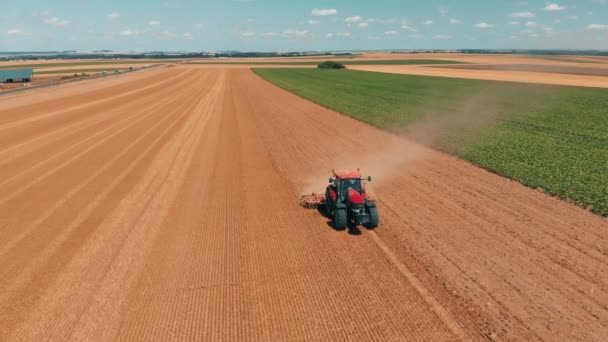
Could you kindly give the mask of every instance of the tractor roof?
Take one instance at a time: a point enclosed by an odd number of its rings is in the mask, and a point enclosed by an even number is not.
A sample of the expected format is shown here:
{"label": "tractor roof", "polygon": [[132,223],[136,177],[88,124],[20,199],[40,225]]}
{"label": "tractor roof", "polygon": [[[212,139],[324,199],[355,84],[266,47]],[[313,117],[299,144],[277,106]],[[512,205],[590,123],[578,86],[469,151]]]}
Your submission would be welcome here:
{"label": "tractor roof", "polygon": [[340,171],[334,171],[334,175],[339,178],[342,179],[360,179],[362,176],[360,172],[358,171],[342,170]]}

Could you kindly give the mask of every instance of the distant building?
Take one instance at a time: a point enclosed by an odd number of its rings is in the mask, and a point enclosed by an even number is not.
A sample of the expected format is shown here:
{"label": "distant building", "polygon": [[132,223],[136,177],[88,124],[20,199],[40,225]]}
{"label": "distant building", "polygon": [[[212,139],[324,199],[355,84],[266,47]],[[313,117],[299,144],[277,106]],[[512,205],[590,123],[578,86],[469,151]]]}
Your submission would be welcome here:
{"label": "distant building", "polygon": [[6,83],[19,82],[17,81],[26,82],[31,82],[33,75],[33,69],[30,68],[26,69],[0,69],[0,82]]}

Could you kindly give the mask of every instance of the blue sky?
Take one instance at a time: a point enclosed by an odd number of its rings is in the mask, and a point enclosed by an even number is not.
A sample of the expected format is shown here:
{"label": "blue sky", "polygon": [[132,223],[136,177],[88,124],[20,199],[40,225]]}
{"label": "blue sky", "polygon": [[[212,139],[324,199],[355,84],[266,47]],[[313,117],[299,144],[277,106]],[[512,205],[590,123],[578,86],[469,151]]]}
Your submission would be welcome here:
{"label": "blue sky", "polygon": [[21,0],[4,2],[0,8],[0,51],[96,50],[107,49],[126,51],[174,50],[187,51],[245,50],[266,51],[438,48],[566,48],[608,49],[608,0],[575,0],[553,2],[530,0],[526,1],[512,0],[411,1],[403,0],[348,1],[344,0],[281,1],[277,0],[179,0],[155,1],[109,0],[99,1],[77,0]]}

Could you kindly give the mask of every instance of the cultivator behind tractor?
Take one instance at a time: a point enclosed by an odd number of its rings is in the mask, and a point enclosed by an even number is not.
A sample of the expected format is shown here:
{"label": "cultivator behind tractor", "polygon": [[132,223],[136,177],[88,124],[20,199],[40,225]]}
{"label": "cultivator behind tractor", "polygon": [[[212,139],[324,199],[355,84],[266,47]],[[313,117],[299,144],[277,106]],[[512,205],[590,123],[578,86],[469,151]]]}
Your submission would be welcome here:
{"label": "cultivator behind tractor", "polygon": [[302,196],[300,204],[306,208],[317,208],[325,213],[328,217],[332,218],[332,223],[336,229],[343,229],[347,227],[349,223],[362,224],[369,228],[374,228],[378,226],[379,218],[375,200],[368,196],[366,192],[365,186],[362,181],[371,181],[371,177],[362,178],[358,169],[357,171],[334,171],[334,177],[330,178],[325,194],[315,193],[308,195]]}
{"label": "cultivator behind tractor", "polygon": [[301,197],[301,201],[300,203],[303,207],[311,209],[315,209],[325,204],[325,197],[323,194],[317,193],[313,193],[310,195],[305,195]]}

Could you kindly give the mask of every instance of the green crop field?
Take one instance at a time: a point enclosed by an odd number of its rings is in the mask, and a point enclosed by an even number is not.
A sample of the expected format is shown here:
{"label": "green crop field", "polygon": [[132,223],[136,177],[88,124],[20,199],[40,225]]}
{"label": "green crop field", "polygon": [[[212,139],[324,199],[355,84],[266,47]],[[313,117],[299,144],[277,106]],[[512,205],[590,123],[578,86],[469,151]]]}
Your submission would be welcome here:
{"label": "green crop field", "polygon": [[[447,60],[423,59],[409,59],[407,60],[345,60],[347,61],[339,60],[337,62],[347,65],[428,65],[451,64],[467,64],[467,63],[455,61]],[[266,62],[258,62],[254,61],[248,62],[233,62],[225,60],[221,61],[207,62],[190,62],[186,64],[229,64],[252,65],[317,65],[322,62],[316,61],[278,61],[274,62],[270,61]]]}
{"label": "green crop field", "polygon": [[256,73],[268,81],[310,100],[376,126],[402,134],[477,164],[487,169],[520,182],[532,188],[540,188],[549,193],[590,208],[597,214],[608,216],[608,89],[539,85],[462,79],[388,74],[346,70],[286,69],[255,69]]}

